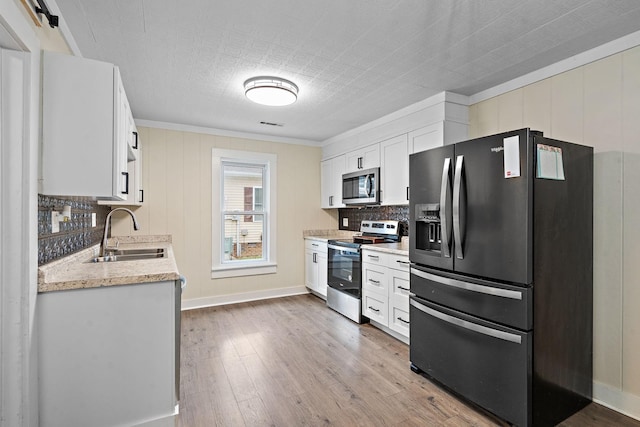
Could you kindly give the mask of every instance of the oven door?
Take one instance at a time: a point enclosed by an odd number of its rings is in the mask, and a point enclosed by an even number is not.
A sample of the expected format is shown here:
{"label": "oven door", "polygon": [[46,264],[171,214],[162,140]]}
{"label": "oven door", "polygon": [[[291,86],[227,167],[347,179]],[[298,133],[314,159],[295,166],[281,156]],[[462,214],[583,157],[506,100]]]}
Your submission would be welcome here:
{"label": "oven door", "polygon": [[360,249],[340,246],[330,243],[328,246],[328,285],[332,288],[349,294],[357,298],[361,298],[361,256]]}

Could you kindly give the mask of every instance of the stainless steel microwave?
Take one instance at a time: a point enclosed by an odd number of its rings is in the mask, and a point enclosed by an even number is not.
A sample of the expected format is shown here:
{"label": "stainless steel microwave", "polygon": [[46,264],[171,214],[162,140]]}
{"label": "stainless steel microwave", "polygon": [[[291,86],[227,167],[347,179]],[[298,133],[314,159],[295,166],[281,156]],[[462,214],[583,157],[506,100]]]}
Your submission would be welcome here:
{"label": "stainless steel microwave", "polygon": [[379,189],[380,168],[370,168],[372,169],[362,170],[342,175],[342,200],[345,205],[372,205],[380,203],[380,187]]}

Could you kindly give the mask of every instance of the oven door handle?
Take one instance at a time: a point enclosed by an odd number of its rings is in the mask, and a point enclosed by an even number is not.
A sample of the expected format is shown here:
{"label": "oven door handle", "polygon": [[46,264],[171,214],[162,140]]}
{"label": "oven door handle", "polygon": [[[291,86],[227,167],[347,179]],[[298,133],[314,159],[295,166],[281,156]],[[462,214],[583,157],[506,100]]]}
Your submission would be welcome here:
{"label": "oven door handle", "polygon": [[359,254],[361,250],[352,248],[328,244],[330,245],[326,246],[330,249],[338,250],[339,251],[351,253],[355,254]]}
{"label": "oven door handle", "polygon": [[522,344],[522,337],[518,335],[495,329],[484,326],[455,317],[430,308],[418,302],[413,297],[410,301],[410,305],[422,312],[436,318],[456,326],[478,333],[518,344]]}

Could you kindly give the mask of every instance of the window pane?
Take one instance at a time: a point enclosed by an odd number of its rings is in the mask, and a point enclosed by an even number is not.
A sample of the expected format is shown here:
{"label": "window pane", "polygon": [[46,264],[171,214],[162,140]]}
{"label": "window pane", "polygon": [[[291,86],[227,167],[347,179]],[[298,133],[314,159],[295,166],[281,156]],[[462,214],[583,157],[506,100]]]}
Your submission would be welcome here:
{"label": "window pane", "polygon": [[246,260],[256,260],[265,259],[263,245],[263,225],[264,214],[259,214],[253,215],[253,221],[245,221],[246,215],[230,215],[228,214],[224,216],[224,252],[223,261]]}
{"label": "window pane", "polygon": [[224,205],[223,210],[227,212],[232,211],[245,211],[245,188],[262,187],[263,181],[264,167],[260,165],[250,165],[228,164],[223,164],[224,184],[223,182]]}

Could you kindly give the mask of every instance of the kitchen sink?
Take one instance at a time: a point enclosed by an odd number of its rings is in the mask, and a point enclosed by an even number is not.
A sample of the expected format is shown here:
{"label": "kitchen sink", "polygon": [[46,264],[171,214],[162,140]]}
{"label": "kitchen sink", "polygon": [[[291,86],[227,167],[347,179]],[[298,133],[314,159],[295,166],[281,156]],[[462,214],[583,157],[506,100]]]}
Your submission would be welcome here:
{"label": "kitchen sink", "polygon": [[109,262],[130,261],[139,260],[158,259],[166,257],[166,253],[164,248],[150,248],[146,249],[119,249],[111,251],[107,251],[107,255],[102,257],[95,257],[90,259],[89,262]]}

